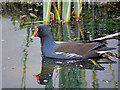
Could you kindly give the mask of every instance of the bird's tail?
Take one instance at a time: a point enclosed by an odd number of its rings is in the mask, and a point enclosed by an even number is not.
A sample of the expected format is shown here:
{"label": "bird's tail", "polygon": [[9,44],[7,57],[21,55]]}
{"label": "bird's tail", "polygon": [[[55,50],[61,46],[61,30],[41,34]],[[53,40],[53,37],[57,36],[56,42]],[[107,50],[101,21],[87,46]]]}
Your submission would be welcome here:
{"label": "bird's tail", "polygon": [[109,50],[115,50],[117,48],[107,47],[103,47],[101,48],[96,52],[100,54],[106,53],[111,51]]}

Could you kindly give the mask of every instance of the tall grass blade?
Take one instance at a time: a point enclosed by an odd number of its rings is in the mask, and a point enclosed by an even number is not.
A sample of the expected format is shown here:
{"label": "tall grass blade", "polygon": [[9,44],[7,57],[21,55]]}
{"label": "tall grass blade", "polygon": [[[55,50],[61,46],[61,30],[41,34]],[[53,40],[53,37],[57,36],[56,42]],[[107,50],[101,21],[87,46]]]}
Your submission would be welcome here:
{"label": "tall grass blade", "polygon": [[80,16],[82,9],[82,0],[75,0],[74,3],[74,8],[76,17],[76,21],[79,21]]}
{"label": "tall grass blade", "polygon": [[47,6],[47,2],[43,1],[43,19],[44,23],[46,20],[46,16]]}
{"label": "tall grass blade", "polygon": [[71,9],[71,0],[67,0],[69,1],[67,3],[66,0],[63,0],[62,11],[62,19],[63,21],[68,22],[70,21]]}
{"label": "tall grass blade", "polygon": [[56,19],[59,24],[61,22],[59,13],[55,4],[55,0],[53,0],[53,2],[55,13]]}
{"label": "tall grass blade", "polygon": [[44,24],[49,24],[50,20],[50,16],[51,4],[51,0],[43,0],[43,18]]}
{"label": "tall grass blade", "polygon": [[58,1],[58,10],[60,18],[62,15],[62,11],[60,10],[62,10],[61,6],[61,2],[63,1],[59,0]]}

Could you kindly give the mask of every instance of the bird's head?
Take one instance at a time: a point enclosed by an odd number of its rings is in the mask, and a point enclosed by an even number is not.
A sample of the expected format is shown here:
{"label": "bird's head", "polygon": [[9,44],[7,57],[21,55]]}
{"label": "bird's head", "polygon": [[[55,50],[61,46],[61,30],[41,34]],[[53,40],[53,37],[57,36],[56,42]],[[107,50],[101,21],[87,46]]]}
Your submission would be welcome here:
{"label": "bird's head", "polygon": [[34,33],[31,37],[32,38],[37,37],[37,36],[41,38],[43,37],[51,34],[50,28],[48,26],[44,25],[41,25],[37,27]]}

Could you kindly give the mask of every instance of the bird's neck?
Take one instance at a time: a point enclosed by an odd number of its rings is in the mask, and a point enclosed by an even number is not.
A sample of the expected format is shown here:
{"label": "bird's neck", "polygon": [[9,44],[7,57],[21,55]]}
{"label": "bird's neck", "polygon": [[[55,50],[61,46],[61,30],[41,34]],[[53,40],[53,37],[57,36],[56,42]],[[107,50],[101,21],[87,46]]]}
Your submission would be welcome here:
{"label": "bird's neck", "polygon": [[41,42],[42,46],[47,46],[45,45],[51,46],[49,45],[54,45],[55,43],[52,37],[48,35],[49,36],[46,36],[42,38],[41,37]]}
{"label": "bird's neck", "polygon": [[57,45],[56,44],[54,41],[52,36],[50,35],[46,36],[41,38],[41,48],[43,55],[46,55],[44,56],[51,54],[55,51]]}

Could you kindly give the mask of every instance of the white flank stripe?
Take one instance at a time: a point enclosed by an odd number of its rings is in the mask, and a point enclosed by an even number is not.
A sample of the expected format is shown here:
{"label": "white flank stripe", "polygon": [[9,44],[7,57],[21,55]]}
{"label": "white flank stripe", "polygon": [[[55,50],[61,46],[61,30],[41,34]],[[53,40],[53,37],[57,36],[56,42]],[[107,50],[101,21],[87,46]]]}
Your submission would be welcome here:
{"label": "white flank stripe", "polygon": [[102,54],[109,52],[111,51],[97,51],[97,53]]}
{"label": "white flank stripe", "polygon": [[59,52],[55,52],[55,54],[63,54],[67,56],[65,57],[81,57],[83,56],[73,53],[69,53]]}

